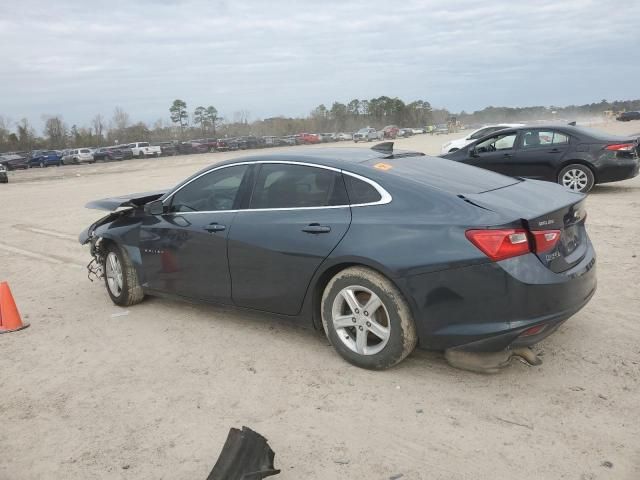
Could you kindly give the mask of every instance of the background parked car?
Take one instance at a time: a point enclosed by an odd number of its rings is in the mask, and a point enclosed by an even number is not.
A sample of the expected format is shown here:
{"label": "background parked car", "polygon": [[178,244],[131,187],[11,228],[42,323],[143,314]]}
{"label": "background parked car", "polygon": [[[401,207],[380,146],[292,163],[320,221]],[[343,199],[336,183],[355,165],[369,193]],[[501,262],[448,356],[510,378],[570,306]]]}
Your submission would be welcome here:
{"label": "background parked car", "polygon": [[142,158],[149,157],[157,157],[161,155],[161,150],[159,146],[152,146],[147,142],[135,142],[127,145],[132,151],[134,157]]}
{"label": "background parked car", "polygon": [[7,168],[2,164],[0,164],[0,183],[8,183],[8,181]]}
{"label": "background parked car", "polygon": [[178,153],[175,144],[172,142],[160,142],[156,144],[153,144],[161,147],[161,156],[174,156]]}
{"label": "background parked car", "polygon": [[357,131],[353,136],[353,140],[356,144],[360,141],[364,141],[368,142],[373,141],[378,139],[378,133],[375,128],[365,127]]}
{"label": "background parked car", "polygon": [[465,137],[444,143],[441,148],[441,155],[458,150],[472,142],[496,131],[506,128],[515,128],[524,126],[525,125],[520,123],[512,124],[502,123],[500,124],[488,125],[479,128],[473,131]]}
{"label": "background parked car", "polygon": [[130,148],[128,144],[124,144],[120,145],[117,145],[113,147],[118,149],[122,152],[124,161],[125,160],[132,159],[133,157],[133,152],[131,148]]}
{"label": "background parked car", "polygon": [[410,128],[400,128],[397,133],[397,137],[400,137],[405,138],[413,135],[413,130]]}
{"label": "background parked car", "polygon": [[590,129],[572,126],[538,125],[500,130],[473,142],[459,150],[442,156],[445,158],[487,169],[510,176],[531,178],[556,182],[572,190],[584,193],[588,192],[596,184],[618,181],[634,177],[639,174],[638,139],[620,137]]}
{"label": "background parked car", "polygon": [[179,142],[176,146],[178,153],[183,154],[198,154],[205,153],[209,152],[209,147],[208,145],[193,141],[187,141],[185,142]]}
{"label": "background parked car", "polygon": [[97,149],[93,152],[94,160],[111,161],[120,161],[124,159],[124,154],[122,150],[116,147],[102,147]]}
{"label": "background parked car", "polygon": [[616,118],[616,120],[621,121],[623,121],[640,120],[640,111],[632,111],[628,112],[624,112],[619,115]]}
{"label": "background parked car", "polygon": [[60,166],[62,162],[62,155],[60,151],[52,150],[36,150],[31,153],[29,161],[29,166],[32,167],[38,166],[42,168],[47,167],[51,165]]}
{"label": "background parked car", "polygon": [[338,141],[344,141],[353,140],[353,133],[347,132],[340,132],[336,134]]}
{"label": "background parked car", "polygon": [[79,149],[75,149],[69,150],[67,154],[62,157],[62,162],[64,165],[86,163],[94,163],[95,160],[91,151],[89,148],[83,148]]}
{"label": "background parked car", "polygon": [[437,124],[435,127],[434,132],[436,135],[447,134],[449,133],[449,128],[447,124]]}
{"label": "background parked car", "polygon": [[395,139],[397,136],[399,129],[396,125],[388,125],[383,128],[383,134],[385,139]]}
{"label": "background parked car", "polygon": [[316,144],[321,142],[321,140],[318,134],[306,133],[300,133],[299,135],[302,143],[305,144]]}
{"label": "background parked car", "polygon": [[0,163],[4,165],[8,171],[20,169],[25,169],[29,168],[29,160],[28,155],[19,153],[8,153],[0,155]]}

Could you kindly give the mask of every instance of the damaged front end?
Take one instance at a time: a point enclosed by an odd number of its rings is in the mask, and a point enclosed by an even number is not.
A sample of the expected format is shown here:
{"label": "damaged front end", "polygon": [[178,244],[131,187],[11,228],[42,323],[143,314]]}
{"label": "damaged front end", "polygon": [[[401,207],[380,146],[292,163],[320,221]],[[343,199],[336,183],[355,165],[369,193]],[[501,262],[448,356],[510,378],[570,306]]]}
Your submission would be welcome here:
{"label": "damaged front end", "polygon": [[95,222],[79,235],[79,242],[83,245],[90,244],[90,253],[92,258],[86,267],[88,272],[87,274],[89,281],[100,280],[104,275],[103,269],[104,261],[104,257],[105,253],[102,247],[103,241],[103,237],[95,233],[99,227],[110,223],[130,212],[130,209],[111,213]]}
{"label": "damaged front end", "polygon": [[89,202],[85,207],[89,208],[110,211],[110,213],[92,224],[79,235],[79,242],[83,245],[90,244],[90,252],[92,259],[87,266],[89,280],[100,279],[104,276],[103,268],[105,253],[104,247],[105,239],[112,240],[119,244],[125,243],[125,238],[131,231],[140,225],[140,214],[146,204],[162,197],[166,191],[158,191],[135,194],[109,198]]}

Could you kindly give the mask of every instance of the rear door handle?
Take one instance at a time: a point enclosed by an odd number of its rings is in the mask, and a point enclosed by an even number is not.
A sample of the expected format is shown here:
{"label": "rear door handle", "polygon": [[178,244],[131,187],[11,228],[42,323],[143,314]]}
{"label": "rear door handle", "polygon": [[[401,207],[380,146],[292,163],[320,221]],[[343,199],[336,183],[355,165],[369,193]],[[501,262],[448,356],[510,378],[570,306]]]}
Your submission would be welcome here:
{"label": "rear door handle", "polygon": [[303,232],[315,234],[325,233],[329,233],[331,231],[331,227],[329,226],[321,225],[318,223],[312,223],[302,229]]}
{"label": "rear door handle", "polygon": [[214,222],[203,228],[208,231],[212,233],[226,230],[226,226]]}
{"label": "rear door handle", "polygon": [[553,150],[549,150],[548,153],[560,153],[560,150],[558,149],[551,149]]}
{"label": "rear door handle", "polygon": [[512,155],[508,153],[505,153],[504,156],[505,158],[509,158],[513,156]]}

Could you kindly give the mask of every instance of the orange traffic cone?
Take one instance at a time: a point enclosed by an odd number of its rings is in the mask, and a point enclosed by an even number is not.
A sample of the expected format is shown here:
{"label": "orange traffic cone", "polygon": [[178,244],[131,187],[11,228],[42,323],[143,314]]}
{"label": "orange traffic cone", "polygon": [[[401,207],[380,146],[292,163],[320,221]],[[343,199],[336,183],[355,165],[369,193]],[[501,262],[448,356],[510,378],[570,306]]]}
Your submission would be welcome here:
{"label": "orange traffic cone", "polygon": [[0,334],[21,330],[28,327],[29,323],[23,323],[17,308],[10,289],[7,282],[0,282]]}

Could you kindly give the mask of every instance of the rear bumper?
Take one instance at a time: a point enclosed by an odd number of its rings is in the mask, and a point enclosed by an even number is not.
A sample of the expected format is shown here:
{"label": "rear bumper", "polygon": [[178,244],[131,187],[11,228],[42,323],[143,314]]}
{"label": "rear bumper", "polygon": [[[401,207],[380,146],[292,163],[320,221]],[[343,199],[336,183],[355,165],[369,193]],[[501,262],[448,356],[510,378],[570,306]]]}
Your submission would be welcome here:
{"label": "rear bumper", "polygon": [[[437,350],[456,348],[477,351],[497,351],[512,346],[524,346],[534,344],[554,332],[560,324],[572,316],[585,306],[595,293],[596,285],[595,253],[590,242],[586,253],[581,262],[568,271],[557,274],[546,268],[535,255],[530,254],[498,262],[484,264],[409,277],[401,280],[400,285],[410,300],[418,332],[420,347]],[[545,325],[544,329],[536,335],[519,337],[524,331],[538,325]]]}
{"label": "rear bumper", "polygon": [[596,183],[606,183],[624,180],[636,177],[640,171],[640,161],[633,159],[619,160],[616,164],[612,163],[605,166],[601,167],[597,173]]}

